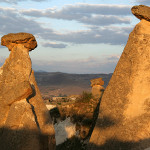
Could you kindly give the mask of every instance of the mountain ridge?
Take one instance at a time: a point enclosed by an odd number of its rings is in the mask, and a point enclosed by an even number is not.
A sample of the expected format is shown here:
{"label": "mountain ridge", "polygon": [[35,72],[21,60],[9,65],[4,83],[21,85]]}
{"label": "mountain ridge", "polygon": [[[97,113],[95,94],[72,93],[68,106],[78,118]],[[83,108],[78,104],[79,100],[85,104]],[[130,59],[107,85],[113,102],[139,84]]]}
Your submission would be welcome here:
{"label": "mountain ridge", "polygon": [[78,74],[58,72],[35,72],[35,77],[38,85],[41,91],[42,95],[42,96],[47,97],[51,95],[57,96],[61,94],[61,95],[65,95],[80,94],[84,91],[91,91],[90,80],[92,79],[99,78],[101,77],[104,81],[104,87],[106,88],[110,79],[112,75],[112,73],[106,74],[103,73],[99,74]]}

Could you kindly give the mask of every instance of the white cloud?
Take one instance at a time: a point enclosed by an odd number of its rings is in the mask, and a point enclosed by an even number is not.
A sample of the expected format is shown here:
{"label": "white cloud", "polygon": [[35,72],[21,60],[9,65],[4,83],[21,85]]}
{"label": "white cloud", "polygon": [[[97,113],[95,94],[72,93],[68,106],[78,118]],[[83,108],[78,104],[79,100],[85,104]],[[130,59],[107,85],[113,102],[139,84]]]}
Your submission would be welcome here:
{"label": "white cloud", "polygon": [[21,13],[27,16],[38,17],[45,17],[58,19],[69,20],[74,20],[81,23],[86,24],[102,25],[119,24],[125,23],[126,24],[130,24],[131,21],[129,17],[122,17],[124,16],[131,15],[131,11],[130,10],[131,6],[121,5],[113,5],[95,4],[77,4],[75,5],[67,5],[63,7],[63,8],[59,10],[51,8],[48,8],[44,10],[31,9],[29,10],[22,10],[22,12]]}
{"label": "white cloud", "polygon": [[60,43],[50,42],[45,42],[47,43],[42,43],[42,46],[45,47],[58,48],[62,48],[60,49],[65,48],[67,47],[67,44]]}
{"label": "white cloud", "polygon": [[27,1],[33,1],[37,2],[48,1],[46,0],[0,0],[0,2],[8,3],[13,4],[17,4],[18,2]]}
{"label": "white cloud", "polygon": [[28,32],[33,34],[37,34],[43,32],[43,30],[48,31],[49,33],[53,32],[53,30],[44,28],[38,23],[32,19],[28,19],[24,17],[19,13],[17,9],[9,8],[4,8],[0,7],[0,28],[1,26],[0,30],[0,34],[3,35],[9,33],[24,32]]}
{"label": "white cloud", "polygon": [[128,38],[128,36],[129,32],[134,28],[132,27],[113,27],[106,26],[108,27],[103,28],[105,27],[100,28],[102,27],[96,28],[96,27],[92,29],[79,31],[75,32],[61,33],[56,33],[50,34],[46,32],[45,33],[41,33],[39,34],[42,38],[47,39],[54,40],[58,41],[67,42],[78,44],[102,43],[116,45],[125,44]]}
{"label": "white cloud", "polygon": [[100,25],[98,26],[103,25],[101,26],[105,25],[118,24],[124,24],[122,23],[126,24],[130,24],[131,23],[131,19],[128,17],[121,17],[110,15],[94,15],[96,16],[91,15],[90,17],[83,17],[77,20],[77,21],[81,23],[95,25]]}
{"label": "white cloud", "polygon": [[113,15],[122,16],[131,15],[131,11],[130,10],[132,6],[126,5],[118,5],[100,4],[92,4],[78,3],[80,4],[72,5],[65,5],[63,8],[59,10],[55,8],[48,8],[44,10],[32,9],[28,10],[24,10],[21,12],[25,15],[27,15],[37,17],[40,15],[41,18],[43,16],[47,17],[51,17],[59,19],[64,19],[68,20],[77,19],[83,16],[87,16],[87,17],[91,15],[91,14],[104,15]]}
{"label": "white cloud", "polygon": [[[71,5],[67,5],[62,8],[63,9],[57,10],[53,10],[53,16],[58,17],[58,18],[61,17],[61,18],[64,17],[69,18],[70,15],[75,14],[75,17],[79,17],[77,16],[81,14],[87,15],[89,14],[93,14],[110,15],[128,15],[132,14],[130,12],[131,6],[125,5],[117,5],[101,4],[91,4],[79,3],[81,4]],[[45,12],[48,16],[51,11],[47,10],[47,11]]]}
{"label": "white cloud", "polygon": [[106,56],[107,63],[108,62],[118,62],[119,58],[120,60],[120,55],[109,55],[111,56]]}
{"label": "white cloud", "polygon": [[130,32],[133,27],[127,27],[109,26],[111,25],[130,24],[132,19],[128,16],[132,15],[130,10],[131,6],[124,5],[120,5],[88,4],[77,4],[75,5],[65,5],[62,9],[58,10],[53,8],[48,8],[44,10],[32,9],[26,10],[22,10],[20,13],[26,16],[33,17],[37,17],[35,18],[42,17],[53,18],[57,19],[70,20],[68,21],[74,20],[78,22],[88,26],[89,30],[76,31],[76,32],[72,31],[67,33],[55,32],[54,31],[51,35],[47,32],[45,32],[39,33],[40,36],[45,39],[55,40],[57,41],[74,43],[79,44],[98,43],[115,44],[119,45],[120,44],[125,44],[127,40],[129,32]]}
{"label": "white cloud", "polygon": [[[33,9],[25,10],[21,10],[13,8],[6,8],[0,7],[0,36],[8,33],[27,32],[31,33],[46,42],[40,44],[44,47],[61,48],[65,48],[68,43],[81,44],[101,44],[99,43],[118,45],[125,44],[128,38],[129,33],[133,28],[133,26],[129,26],[131,22],[130,17],[131,13],[130,10],[131,6],[119,5],[81,4],[76,5],[67,5],[60,10],[52,8],[47,9],[43,10]],[[116,54],[111,56],[106,56],[106,60],[102,61],[102,60],[98,58],[76,59],[78,60],[62,61],[34,61],[33,59],[33,68],[36,70],[59,71],[71,73],[106,73],[113,72],[119,58]],[[57,31],[53,28],[44,28],[40,22],[41,20],[45,21],[49,18],[54,18],[57,23],[57,19],[72,21],[73,20],[79,23],[88,27],[83,30],[73,31],[65,31],[67,30],[64,25],[65,32]],[[13,4],[19,2],[19,0],[14,0]],[[39,17],[46,17],[46,19],[41,18]],[[43,24],[46,22],[42,22]],[[51,41],[57,42],[55,43]],[[128,27],[125,26],[128,25]]]}
{"label": "white cloud", "polygon": [[[103,5],[86,5],[80,4],[76,6],[70,5],[66,8],[67,7],[64,8],[60,11],[56,11],[57,12],[61,15],[65,16],[63,13],[64,13],[65,10],[69,15],[69,10],[72,17],[74,16],[76,20],[78,15],[83,17],[79,18],[81,19],[78,18],[80,22],[90,25],[88,30],[74,31],[66,32],[64,33],[60,31],[55,31],[54,29],[50,28],[44,28],[40,23],[29,17],[28,18],[23,16],[19,10],[11,8],[4,8],[0,7],[0,26],[1,26],[0,30],[0,34],[3,35],[8,33],[25,32],[32,33],[30,34],[36,35],[45,40],[56,41],[68,43],[83,44],[100,43],[111,44],[116,45],[125,44],[127,40],[129,32],[131,31],[133,27],[112,26],[108,26],[108,25],[118,23],[129,23],[131,19],[127,18],[120,17],[120,14],[124,14],[125,15],[130,13],[128,12],[124,13],[124,11],[129,9],[129,6],[116,6],[115,4],[114,9],[112,6],[108,5],[109,6]],[[108,9],[112,9],[111,11],[115,9],[116,9],[115,14],[119,13],[119,10],[125,10],[121,13],[117,16],[113,15],[108,15],[106,16],[98,14],[99,13],[102,12],[97,9],[103,7]],[[54,48],[55,47],[64,48],[68,45],[60,43],[56,45],[49,43],[50,44],[46,43],[42,46],[49,46]],[[50,10],[55,12],[54,13],[54,17],[56,14],[54,8]],[[85,13],[84,17],[81,13],[81,11],[83,14]],[[96,14],[89,14],[93,12],[93,13],[98,13]],[[104,12],[109,14],[112,12]],[[82,11],[81,7],[83,5],[83,9]],[[34,11],[33,12],[37,14],[37,13],[38,12]],[[78,10],[78,14],[76,13],[77,9]],[[71,7],[73,9],[71,12]],[[89,13],[87,12],[89,9]],[[60,12],[64,12],[62,13],[62,15]],[[90,16],[89,18],[86,16]],[[40,13],[39,10],[38,13]]]}

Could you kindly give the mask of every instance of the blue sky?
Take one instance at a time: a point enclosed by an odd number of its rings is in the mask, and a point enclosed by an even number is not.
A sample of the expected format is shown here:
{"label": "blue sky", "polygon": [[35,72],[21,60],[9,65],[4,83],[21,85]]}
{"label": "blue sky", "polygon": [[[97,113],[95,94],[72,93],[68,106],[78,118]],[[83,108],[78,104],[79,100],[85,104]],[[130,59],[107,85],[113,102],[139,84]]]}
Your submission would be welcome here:
{"label": "blue sky", "polygon": [[[86,0],[0,0],[0,37],[9,33],[26,32],[31,33],[35,36],[38,43],[38,47],[30,53],[34,70],[42,70],[52,72],[61,71],[59,72],[74,73],[109,73],[113,72],[121,54],[127,41],[129,33],[130,33],[139,20],[131,14],[131,6],[142,4],[148,5],[150,4],[149,0]],[[4,60],[10,55],[8,49],[0,45],[0,65],[4,64]]]}

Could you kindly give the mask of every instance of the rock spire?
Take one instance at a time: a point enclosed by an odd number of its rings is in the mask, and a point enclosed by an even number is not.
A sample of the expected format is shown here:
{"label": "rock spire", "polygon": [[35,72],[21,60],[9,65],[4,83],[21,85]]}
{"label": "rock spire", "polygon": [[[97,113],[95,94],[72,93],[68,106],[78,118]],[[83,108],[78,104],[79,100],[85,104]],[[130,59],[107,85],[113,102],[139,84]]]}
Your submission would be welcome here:
{"label": "rock spire", "polygon": [[141,20],[135,27],[131,33],[130,33],[128,41],[117,65],[110,81],[103,95],[100,106],[99,116],[95,127],[91,137],[90,142],[89,149],[92,150],[143,150],[150,147],[150,84],[150,27],[149,16],[150,12],[150,8],[146,6],[134,6],[132,9],[133,14]]}
{"label": "rock spire", "polygon": [[92,94],[94,98],[94,99],[98,99],[98,101],[101,97],[103,93],[104,89],[103,84],[104,86],[104,80],[103,82],[102,78],[95,78],[97,79],[93,79],[91,80]]}
{"label": "rock spire", "polygon": [[2,37],[1,42],[2,45],[7,46],[10,51],[11,51],[9,56],[6,60],[4,64],[0,69],[0,129],[0,149],[7,150],[51,150],[55,150],[55,135],[50,116],[48,111],[44,103],[34,77],[34,71],[32,70],[31,61],[29,55],[29,51],[33,50],[37,46],[37,42],[32,34],[25,33],[21,33],[13,34],[12,33]]}

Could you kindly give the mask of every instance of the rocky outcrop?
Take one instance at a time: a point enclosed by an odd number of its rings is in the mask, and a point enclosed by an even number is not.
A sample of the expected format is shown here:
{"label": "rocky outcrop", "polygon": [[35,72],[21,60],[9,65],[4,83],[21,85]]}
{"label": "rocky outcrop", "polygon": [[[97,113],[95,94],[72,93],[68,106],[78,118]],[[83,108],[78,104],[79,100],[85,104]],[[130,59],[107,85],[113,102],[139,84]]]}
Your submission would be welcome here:
{"label": "rocky outcrop", "polygon": [[93,79],[89,82],[91,82],[91,87],[96,86],[94,85],[99,85],[103,86],[104,84],[104,80],[103,82],[102,78],[95,78],[97,79]]}
{"label": "rocky outcrop", "polygon": [[33,50],[37,45],[37,43],[33,35],[26,33],[19,33],[15,34],[9,34],[2,37],[1,42],[2,45],[7,46],[10,51],[11,51],[9,56],[6,60],[4,64],[0,69],[0,129],[0,149],[7,150],[34,150],[32,149],[41,150],[51,150],[55,149],[55,135],[50,116],[48,111],[44,103],[37,85],[34,77],[34,73],[32,69],[31,62],[29,55],[29,51]]}
{"label": "rocky outcrop", "polygon": [[150,7],[144,5],[141,5],[137,6],[132,7],[131,12],[132,10],[132,12],[137,18],[141,20],[144,19],[148,21],[150,21]]}
{"label": "rocky outcrop", "polygon": [[150,85],[150,26],[150,22],[147,21],[148,16],[144,15],[150,8],[142,6],[132,8],[132,12],[137,12],[139,13],[134,13],[138,18],[142,19],[140,23],[137,24],[132,32],[130,33],[128,41],[126,46],[117,65],[110,81],[103,95],[100,106],[100,110],[96,125],[92,134],[90,141],[89,149],[92,150],[142,150],[150,147],[150,91],[149,93]]}
{"label": "rocky outcrop", "polygon": [[9,33],[11,34],[5,35],[3,36],[1,40],[1,45],[8,47],[9,50],[11,51],[13,47],[17,44],[21,44],[27,49],[30,51],[35,49],[37,47],[37,43],[35,38],[32,34],[26,33],[15,33],[17,34],[13,33]]}
{"label": "rocky outcrop", "polygon": [[92,79],[91,82],[92,90],[92,94],[94,98],[94,99],[98,99],[98,101],[101,97],[103,93],[104,89],[105,88],[101,85],[104,85],[104,80],[103,82],[102,78],[98,78],[96,79]]}

